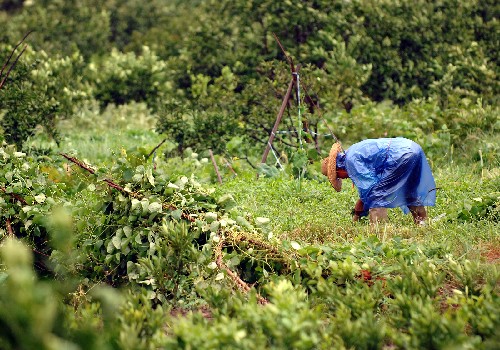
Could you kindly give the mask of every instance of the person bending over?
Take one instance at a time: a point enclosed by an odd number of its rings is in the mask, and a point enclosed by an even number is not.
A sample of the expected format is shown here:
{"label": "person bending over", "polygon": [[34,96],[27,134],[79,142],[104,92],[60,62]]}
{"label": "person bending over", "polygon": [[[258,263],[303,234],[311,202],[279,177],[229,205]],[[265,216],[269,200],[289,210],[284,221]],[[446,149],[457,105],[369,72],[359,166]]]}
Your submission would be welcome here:
{"label": "person bending over", "polygon": [[387,220],[387,208],[401,207],[404,213],[411,213],[416,224],[425,224],[427,217],[425,206],[434,206],[436,199],[436,187],[433,175],[422,148],[415,142],[405,138],[392,138],[366,139],[353,145],[343,152],[340,143],[336,142],[332,147],[328,157],[322,160],[322,173],[327,177],[336,191],[341,191],[342,179],[350,178],[358,190],[360,199],[356,203],[353,213],[353,220],[357,221],[361,217],[368,215],[371,223]]}

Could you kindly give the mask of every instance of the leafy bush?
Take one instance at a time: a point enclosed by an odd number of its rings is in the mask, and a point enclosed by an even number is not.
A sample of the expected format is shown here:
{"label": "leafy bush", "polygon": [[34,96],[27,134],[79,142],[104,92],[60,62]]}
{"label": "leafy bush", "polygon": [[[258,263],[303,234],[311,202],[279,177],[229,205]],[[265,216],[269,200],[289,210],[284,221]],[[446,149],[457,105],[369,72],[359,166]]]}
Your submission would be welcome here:
{"label": "leafy bush", "polygon": [[0,121],[4,139],[9,143],[16,144],[20,151],[23,144],[27,139],[35,134],[36,127],[39,125],[44,126],[46,130],[54,136],[55,128],[55,120],[58,107],[55,101],[51,101],[49,97],[44,90],[44,86],[37,86],[35,82],[31,79],[31,70],[37,65],[36,61],[30,64],[18,63],[15,70],[10,74],[9,79],[6,84],[0,91],[0,109],[3,113],[3,117]]}
{"label": "leafy bush", "polygon": [[49,101],[57,106],[57,118],[68,118],[72,117],[74,113],[80,109],[81,105],[89,99],[91,95],[91,90],[89,85],[84,82],[85,70],[86,66],[83,59],[82,55],[77,51],[68,56],[63,57],[58,55],[50,56],[44,51],[32,52],[31,51],[22,57],[29,61],[39,62],[30,73],[34,88],[43,91],[46,95]]}
{"label": "leafy bush", "polygon": [[160,100],[165,98],[173,92],[173,88],[166,63],[163,61],[152,51],[148,47],[144,46],[140,55],[133,53],[122,53],[114,48],[109,56],[99,60],[89,66],[90,79],[95,87],[94,92],[95,98],[100,101],[103,107],[111,103],[119,105],[134,101],[142,101],[147,103],[149,107],[154,108]]}
{"label": "leafy bush", "polygon": [[484,105],[482,100],[478,99],[475,103],[468,99],[462,99],[444,109],[439,106],[438,100],[432,99],[415,100],[402,107],[394,106],[388,102],[376,104],[368,103],[353,108],[350,114],[344,113],[326,113],[325,117],[329,124],[336,126],[337,136],[344,141],[345,146],[366,138],[391,137],[406,137],[413,140],[421,145],[429,158],[435,162],[440,161],[452,162],[454,156],[460,156],[462,160],[480,159],[479,149],[484,162],[491,166],[499,163],[489,139],[491,137],[495,138],[499,128],[497,107]]}
{"label": "leafy bush", "polygon": [[[87,315],[76,322],[73,314],[74,310],[66,307],[63,302],[62,293],[72,289],[71,283],[62,282],[58,283],[39,280],[32,270],[33,258],[30,249],[15,239],[10,238],[2,242],[0,249],[0,261],[2,268],[0,272],[0,322],[2,329],[0,340],[1,349],[52,349],[61,350],[70,348],[93,349],[116,349],[115,323],[113,313],[117,312],[120,298],[117,293],[105,287],[97,286],[92,293],[92,301],[87,304]],[[71,320],[78,324],[75,328],[71,327]],[[96,323],[100,318],[101,322]]]}
{"label": "leafy bush", "polygon": [[[10,74],[6,83],[0,91],[0,112],[4,112],[0,122],[5,140],[16,145],[20,151],[25,142],[36,133],[37,127],[43,127],[46,133],[57,142],[59,143],[57,121],[61,118],[66,118],[71,115],[87,97],[90,89],[82,83],[83,65],[82,57],[78,53],[74,53],[71,57],[61,57],[49,58],[46,52],[27,50]],[[6,52],[4,57],[9,57]]]}
{"label": "leafy bush", "polygon": [[91,0],[84,0],[77,3],[69,1],[58,1],[43,0],[39,1],[25,1],[22,9],[9,15],[6,20],[0,22],[0,37],[2,42],[16,42],[25,33],[30,30],[35,30],[30,37],[30,43],[36,51],[46,51],[50,57],[59,55],[71,57],[75,52],[79,52],[87,59],[98,54],[105,54],[111,47],[109,40],[111,32],[110,15],[102,2]]}
{"label": "leafy bush", "polygon": [[[0,237],[5,237],[11,235],[21,238],[37,253],[35,264],[39,272],[45,273],[49,272],[47,257],[51,254],[51,248],[48,244],[49,239],[46,227],[46,218],[56,204],[56,200],[61,192],[59,187],[45,175],[40,173],[40,169],[34,159],[21,152],[16,152],[14,146],[0,148],[0,221],[2,225],[0,229]],[[44,168],[43,162],[39,167]]]}
{"label": "leafy bush", "polygon": [[496,193],[490,193],[492,194],[487,194],[481,197],[477,197],[470,199],[464,201],[463,205],[463,209],[459,212],[457,216],[458,220],[463,221],[484,219],[488,219],[498,221],[500,216],[500,194]]}
{"label": "leafy bush", "polygon": [[260,306],[253,300],[246,302],[239,299],[226,302],[229,304],[227,313],[215,314],[214,319],[210,320],[194,315],[185,319],[181,319],[174,323],[172,328],[173,336],[168,339],[165,346],[185,349],[194,348],[214,348],[255,349],[271,348],[282,349],[304,349],[317,348],[326,349],[331,348],[332,342],[323,334],[324,327],[321,323],[320,318],[321,312],[320,308],[311,308],[308,302],[306,293],[299,288],[294,288],[290,282],[282,280],[267,286],[270,302],[267,306]]}

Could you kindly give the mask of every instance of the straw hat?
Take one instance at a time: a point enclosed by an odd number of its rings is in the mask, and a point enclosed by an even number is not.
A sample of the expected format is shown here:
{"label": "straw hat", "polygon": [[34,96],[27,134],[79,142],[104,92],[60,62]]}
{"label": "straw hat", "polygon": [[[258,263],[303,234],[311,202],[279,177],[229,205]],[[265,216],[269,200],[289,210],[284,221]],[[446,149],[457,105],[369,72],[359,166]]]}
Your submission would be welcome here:
{"label": "straw hat", "polygon": [[327,176],[331,184],[337,192],[340,192],[342,184],[342,179],[337,178],[336,169],[336,162],[337,154],[342,150],[340,143],[336,142],[331,149],[328,157],[323,159],[321,165],[322,165],[321,170],[323,175]]}

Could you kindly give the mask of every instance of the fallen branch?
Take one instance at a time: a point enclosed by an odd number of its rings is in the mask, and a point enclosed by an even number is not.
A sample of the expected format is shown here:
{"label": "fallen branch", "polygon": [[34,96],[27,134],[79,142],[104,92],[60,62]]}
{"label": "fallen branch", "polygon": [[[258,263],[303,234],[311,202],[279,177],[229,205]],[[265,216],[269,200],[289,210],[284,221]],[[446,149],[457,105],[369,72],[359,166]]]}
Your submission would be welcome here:
{"label": "fallen branch", "polygon": [[[141,198],[140,194],[133,192],[127,190],[115,182],[109,179],[106,178],[101,180],[106,183],[111,187],[129,196],[136,198]],[[75,158],[63,153],[60,153],[63,157],[77,165],[81,168],[85,170],[94,175],[95,175],[95,170],[90,167],[90,166],[79,160]]]}
{"label": "fallen branch", "polygon": [[[124,188],[112,180],[107,178],[101,180],[109,185],[108,186],[115,189],[128,196],[138,199],[144,198],[144,196],[139,193],[130,191]],[[95,175],[95,170],[88,165],[74,157],[68,155],[63,153],[59,154],[73,163],[77,165],[81,168],[94,175]],[[191,222],[196,220],[188,214],[184,212],[182,212],[180,217]],[[163,209],[170,210],[178,210],[174,205],[167,203],[162,204]]]}
{"label": "fallen branch", "polygon": [[15,193],[8,193],[5,187],[0,187],[0,190],[11,197],[20,202],[24,205],[26,205],[28,204],[25,199],[21,196]]}
{"label": "fallen branch", "polygon": [[[234,272],[227,267],[224,263],[222,257],[222,250],[224,239],[221,239],[217,246],[216,246],[214,250],[216,258],[216,263],[219,268],[225,270],[227,274],[231,279],[235,283],[239,289],[246,293],[248,293],[252,288],[245,282]],[[257,299],[260,304],[264,305],[268,303],[268,300],[264,298],[257,293]]]}
{"label": "fallen branch", "polygon": [[10,218],[7,218],[6,221],[6,225],[7,231],[9,235],[9,236],[13,237],[14,235],[14,234],[11,224]]}

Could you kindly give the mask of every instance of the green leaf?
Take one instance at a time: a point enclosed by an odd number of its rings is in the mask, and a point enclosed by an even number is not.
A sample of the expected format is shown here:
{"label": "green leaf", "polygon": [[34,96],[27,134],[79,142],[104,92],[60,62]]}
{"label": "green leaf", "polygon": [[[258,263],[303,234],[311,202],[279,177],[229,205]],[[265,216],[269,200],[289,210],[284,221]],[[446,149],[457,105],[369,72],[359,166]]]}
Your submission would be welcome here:
{"label": "green leaf", "polygon": [[210,225],[210,231],[213,232],[217,232],[220,226],[220,222],[216,221],[213,221]]}
{"label": "green leaf", "polygon": [[303,168],[307,165],[308,161],[308,159],[307,155],[305,151],[300,149],[295,153],[293,154],[292,159],[292,163],[295,168],[299,168],[299,169]]}
{"label": "green leaf", "polygon": [[125,226],[121,229],[123,229],[123,233],[124,232],[126,237],[130,237],[132,233],[132,228],[129,226]]}
{"label": "green leaf", "polygon": [[152,169],[151,168],[147,169],[146,174],[146,175],[150,184],[153,186],[155,185],[155,181],[154,177],[152,173]]}
{"label": "green leaf", "polygon": [[141,203],[138,199],[134,198],[132,198],[131,201],[131,210],[135,210]]}
{"label": "green leaf", "polygon": [[162,204],[157,202],[152,202],[148,207],[148,211],[151,213],[161,213],[162,211]]}
{"label": "green leaf", "polygon": [[131,181],[134,175],[134,171],[131,169],[126,169],[123,173],[123,180],[127,182]]}
{"label": "green leaf", "polygon": [[269,224],[270,223],[270,219],[265,217],[257,217],[255,220],[256,225],[259,226],[265,226]]}
{"label": "green leaf", "polygon": [[262,163],[257,166],[258,172],[260,174],[266,177],[277,177],[279,174],[279,170],[274,166],[270,166],[264,163]]}
{"label": "green leaf", "polygon": [[177,209],[171,212],[171,216],[176,220],[180,220],[181,219],[182,211],[183,210]]}
{"label": "green leaf", "polygon": [[229,210],[237,206],[237,204],[232,195],[230,194],[226,194],[222,196],[217,200],[217,204],[222,207],[226,210]]}
{"label": "green leaf", "polygon": [[142,242],[142,235],[140,231],[135,237],[135,242],[139,244],[143,243]]}
{"label": "green leaf", "polygon": [[40,204],[45,202],[46,198],[46,197],[43,193],[35,196],[34,197],[35,201]]}
{"label": "green leaf", "polygon": [[121,247],[121,238],[117,236],[115,236],[113,237],[111,242],[112,242],[114,247],[119,250]]}

